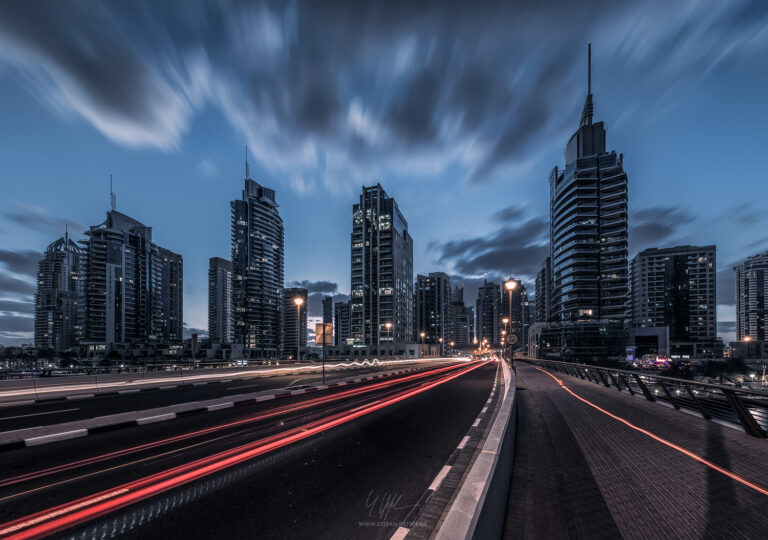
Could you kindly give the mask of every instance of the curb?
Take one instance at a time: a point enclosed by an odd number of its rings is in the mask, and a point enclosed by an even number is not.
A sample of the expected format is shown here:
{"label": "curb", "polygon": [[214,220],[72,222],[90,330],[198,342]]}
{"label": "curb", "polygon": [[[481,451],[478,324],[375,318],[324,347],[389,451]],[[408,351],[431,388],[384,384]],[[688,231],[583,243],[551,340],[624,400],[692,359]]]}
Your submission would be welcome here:
{"label": "curb", "polygon": [[[150,415],[134,419],[126,420],[122,417],[114,422],[91,427],[68,429],[58,432],[30,437],[24,437],[0,443],[0,451],[12,450],[57,442],[73,438],[81,437],[165,421],[187,416],[258,403],[271,400],[290,397],[325,390],[334,389],[339,387],[414,372],[423,371],[429,368],[423,367],[383,373],[360,378],[343,380],[338,382],[290,391],[262,395],[244,394],[212,399],[226,399],[227,401],[194,407],[200,402],[192,402],[173,405],[168,407],[193,407],[179,411],[162,413],[157,410],[150,410],[146,412]],[[119,413],[113,416],[122,416],[129,413]],[[25,431],[32,428],[17,431]]]}

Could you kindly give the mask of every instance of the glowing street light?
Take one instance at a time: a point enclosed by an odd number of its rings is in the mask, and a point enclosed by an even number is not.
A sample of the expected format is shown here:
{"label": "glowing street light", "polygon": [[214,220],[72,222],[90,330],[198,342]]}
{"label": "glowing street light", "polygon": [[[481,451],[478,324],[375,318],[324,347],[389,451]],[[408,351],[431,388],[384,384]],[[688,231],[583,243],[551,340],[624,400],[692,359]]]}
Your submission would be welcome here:
{"label": "glowing street light", "polygon": [[[512,294],[513,290],[517,288],[517,283],[514,279],[510,279],[503,283],[505,288],[509,293],[509,316],[508,320],[511,324],[512,318]],[[510,344],[509,351],[509,356],[511,360],[512,353]]]}
{"label": "glowing street light", "polygon": [[301,311],[301,307],[304,302],[303,298],[298,296],[294,298],[294,302],[297,307],[297,362],[300,361],[300,346],[301,342],[300,338],[301,326],[300,321],[301,323],[301,317],[300,313]]}
{"label": "glowing street light", "polygon": [[385,323],[385,326],[387,330],[387,333],[388,341],[391,341],[390,334],[391,329],[393,325],[392,326],[392,322],[389,322],[389,321]]}

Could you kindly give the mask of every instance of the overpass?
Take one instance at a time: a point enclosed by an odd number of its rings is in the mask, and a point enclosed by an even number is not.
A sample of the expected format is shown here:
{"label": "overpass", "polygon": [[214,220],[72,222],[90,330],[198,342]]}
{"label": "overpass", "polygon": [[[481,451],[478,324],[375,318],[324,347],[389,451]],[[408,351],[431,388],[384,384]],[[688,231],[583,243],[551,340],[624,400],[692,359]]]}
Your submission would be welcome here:
{"label": "overpass", "polygon": [[765,394],[746,390],[558,362],[516,361],[512,368],[500,362],[445,360],[398,365],[348,366],[331,372],[324,385],[317,372],[253,375],[233,379],[209,378],[171,387],[141,384],[139,392],[86,395],[78,384],[74,395],[39,402],[19,401],[0,408],[0,536],[27,538],[51,535],[81,538],[124,537],[339,538],[545,538],[768,537],[764,508],[768,502],[768,464],[765,434]]}

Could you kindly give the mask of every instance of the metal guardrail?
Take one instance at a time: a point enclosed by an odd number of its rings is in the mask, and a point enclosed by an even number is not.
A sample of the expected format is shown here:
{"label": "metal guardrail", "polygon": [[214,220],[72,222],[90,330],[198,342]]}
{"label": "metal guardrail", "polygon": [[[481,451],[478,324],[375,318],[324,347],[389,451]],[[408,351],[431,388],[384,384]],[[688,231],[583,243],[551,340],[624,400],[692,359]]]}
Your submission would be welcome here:
{"label": "metal guardrail", "polygon": [[678,410],[687,409],[698,413],[705,419],[710,420],[714,419],[740,425],[747,434],[757,437],[766,438],[768,431],[768,392],[693,381],[605,367],[541,359],[526,359],[525,361],[542,368],[572,376],[634,395],[639,395],[652,402],[658,401],[668,403]]}

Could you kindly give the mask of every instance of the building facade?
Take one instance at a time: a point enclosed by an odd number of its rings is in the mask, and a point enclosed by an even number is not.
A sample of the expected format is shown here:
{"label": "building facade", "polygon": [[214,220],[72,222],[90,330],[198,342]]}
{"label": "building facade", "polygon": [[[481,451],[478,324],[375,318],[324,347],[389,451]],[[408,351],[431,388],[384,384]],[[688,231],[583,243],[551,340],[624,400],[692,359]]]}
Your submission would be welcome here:
{"label": "building facade", "polygon": [[[441,272],[433,272],[427,276],[421,275],[417,276],[415,287],[415,332],[420,342],[441,345],[442,352],[446,350],[453,337],[453,308],[451,283],[448,275]],[[425,334],[423,340],[420,335],[422,331]]]}
{"label": "building facade", "polygon": [[84,337],[90,352],[97,354],[114,349],[146,344],[167,345],[180,344],[183,338],[183,261],[181,256],[152,243],[152,229],[122,213],[113,210],[108,212],[105,222],[90,228],[83,243],[85,254],[84,274],[85,284],[85,314]]}
{"label": "building facade", "polygon": [[[282,348],[284,356],[296,357],[297,349],[305,350],[307,346],[308,300],[308,293],[307,289],[301,288],[285,288],[283,296]],[[301,304],[297,306],[296,299],[301,299]]]}
{"label": "building facade", "polygon": [[476,303],[476,337],[481,344],[485,339],[491,347],[496,347],[501,344],[501,307],[500,288],[498,284],[486,282],[478,289],[478,297]]}
{"label": "building facade", "polygon": [[[353,205],[353,228],[351,236],[351,337],[355,344],[363,345],[380,344],[385,336],[396,342],[406,342],[412,339],[414,327],[413,322],[414,305],[413,300],[413,241],[408,231],[408,225],[394,198],[389,197],[378,183],[376,186],[364,187],[358,204]],[[387,323],[393,325],[388,330]]]}
{"label": "building facade", "polygon": [[84,258],[83,249],[66,235],[50,244],[38,265],[34,315],[34,330],[35,348],[40,349],[51,349],[58,352],[78,346],[82,337],[84,317],[84,283],[81,266]]}
{"label": "building facade", "polygon": [[535,286],[535,321],[538,323],[548,323],[551,319],[551,298],[552,294],[551,285],[551,258],[547,257],[544,262],[536,277]]}
{"label": "building facade", "polygon": [[332,324],[334,312],[333,307],[333,296],[323,296],[322,301],[323,323],[326,324]]}
{"label": "building facade", "polygon": [[717,336],[716,305],[716,246],[691,246],[687,245],[663,249],[647,249],[634,256],[631,265],[631,298],[630,307],[632,324],[636,327],[669,327],[669,342],[713,342]]}
{"label": "building facade", "polygon": [[454,287],[452,297],[452,311],[453,319],[451,340],[456,347],[463,347],[471,345],[474,335],[474,320],[472,308],[465,305],[464,300],[464,291],[463,287]]}
{"label": "building facade", "polygon": [[277,359],[280,355],[284,275],[284,230],[273,190],[262,186],[250,178],[246,178],[242,198],[231,202],[233,335],[234,342],[243,346],[244,353],[247,357],[261,359]]}
{"label": "building facade", "polygon": [[565,152],[565,168],[560,171],[556,165],[550,175],[550,253],[552,273],[551,319],[555,322],[566,322],[590,320],[623,320],[628,299],[628,203],[627,176],[623,168],[623,156],[606,150],[606,130],[603,122],[593,122],[593,107],[590,78],[587,96],[578,128],[568,141]]}
{"label": "building facade", "polygon": [[233,337],[232,310],[232,265],[230,261],[219,257],[209,258],[208,283],[208,329],[210,342],[223,344],[232,342]]}
{"label": "building facade", "polygon": [[768,337],[766,333],[766,291],[768,291],[768,251],[748,258],[742,263],[734,268],[736,280],[736,332],[738,341],[765,341]]}
{"label": "building facade", "polygon": [[336,302],[334,306],[334,346],[348,345],[351,340],[351,333],[350,316],[351,312],[350,307],[350,302]]}

